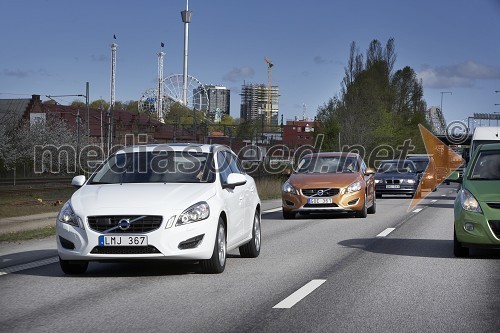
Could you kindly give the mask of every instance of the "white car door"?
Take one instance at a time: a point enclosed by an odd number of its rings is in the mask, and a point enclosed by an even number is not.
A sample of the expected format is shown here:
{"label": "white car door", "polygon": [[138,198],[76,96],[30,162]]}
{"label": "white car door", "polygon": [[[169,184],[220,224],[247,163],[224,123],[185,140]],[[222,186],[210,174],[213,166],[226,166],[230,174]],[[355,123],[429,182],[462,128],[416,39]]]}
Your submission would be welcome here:
{"label": "white car door", "polygon": [[224,186],[227,182],[227,178],[232,171],[231,166],[232,155],[228,151],[222,150],[217,153],[217,161],[218,167],[222,190],[221,193],[221,197],[225,204],[227,216],[227,245],[229,249],[234,244],[239,242],[244,236],[244,224],[246,216],[246,197],[245,193],[246,189],[245,185],[237,186],[233,188],[229,187],[224,188]]}

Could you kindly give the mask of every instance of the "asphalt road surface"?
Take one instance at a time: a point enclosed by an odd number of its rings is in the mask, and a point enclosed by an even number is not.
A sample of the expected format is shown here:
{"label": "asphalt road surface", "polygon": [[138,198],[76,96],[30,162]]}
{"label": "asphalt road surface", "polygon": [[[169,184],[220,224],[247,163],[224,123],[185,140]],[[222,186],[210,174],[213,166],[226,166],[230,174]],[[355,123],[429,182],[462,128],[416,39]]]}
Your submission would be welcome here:
{"label": "asphalt road surface", "polygon": [[294,220],[283,220],[280,210],[264,212],[262,222],[262,252],[257,259],[242,259],[236,250],[230,254],[224,274],[202,275],[195,264],[166,262],[144,263],[91,263],[85,276],[65,276],[56,261],[55,239],[16,244],[3,244],[3,254],[0,258],[0,332],[288,332],[498,332],[500,327],[500,253],[496,251],[474,250],[468,259],[454,258],[452,253],[453,203],[457,185],[443,185],[414,209],[408,210],[411,199],[394,196],[377,200],[377,213],[362,219],[341,215],[301,216]]}

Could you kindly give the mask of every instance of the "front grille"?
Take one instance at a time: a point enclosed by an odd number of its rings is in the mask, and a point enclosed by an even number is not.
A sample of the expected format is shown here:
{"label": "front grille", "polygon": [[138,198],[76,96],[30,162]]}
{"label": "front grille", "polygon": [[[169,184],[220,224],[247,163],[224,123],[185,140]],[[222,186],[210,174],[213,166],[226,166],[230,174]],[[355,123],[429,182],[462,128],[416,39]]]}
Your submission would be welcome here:
{"label": "front grille", "polygon": [[500,239],[500,220],[492,220],[488,221],[490,227],[492,231],[498,239],[499,237]]}
{"label": "front grille", "polygon": [[386,183],[389,184],[400,184],[400,180],[398,179],[386,179]]}
{"label": "front grille", "polygon": [[[91,229],[97,232],[104,233],[145,233],[153,231],[157,229],[161,226],[162,220],[162,216],[144,216],[142,219],[140,215],[134,216],[123,215],[123,216],[88,216],[88,222]],[[122,219],[126,219],[132,221],[135,219],[139,219],[129,224],[128,229],[124,230],[118,227],[117,228],[118,224]]]}
{"label": "front grille", "polygon": [[338,188],[321,188],[319,189],[303,189],[301,190],[303,195],[309,197],[331,197],[336,195],[340,192]]}
{"label": "front grille", "polygon": [[334,203],[330,203],[332,204],[306,204],[302,207],[307,208],[334,208],[338,207],[338,205]]}
{"label": "front grille", "polygon": [[500,202],[488,202],[487,205],[492,208],[496,209],[500,209]]}
{"label": "front grille", "polygon": [[121,255],[144,254],[156,254],[161,253],[156,247],[150,245],[146,246],[97,246],[92,249],[91,254],[104,254]]}

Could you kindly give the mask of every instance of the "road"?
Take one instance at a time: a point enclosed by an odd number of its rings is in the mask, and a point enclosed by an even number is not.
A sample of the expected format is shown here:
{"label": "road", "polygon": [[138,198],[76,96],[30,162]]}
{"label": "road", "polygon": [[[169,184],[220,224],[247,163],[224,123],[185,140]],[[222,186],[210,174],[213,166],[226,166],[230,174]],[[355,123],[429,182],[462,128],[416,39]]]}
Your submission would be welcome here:
{"label": "road", "polygon": [[87,274],[80,276],[65,276],[53,259],[56,253],[53,239],[12,246],[0,259],[0,284],[2,292],[0,302],[0,332],[98,332],[102,331],[145,332],[495,332],[500,326],[500,252],[472,250],[472,258],[456,259],[452,254],[452,207],[457,185],[443,185],[412,210],[408,211],[410,199],[399,197],[377,199],[377,213],[362,220],[341,215],[302,216],[294,220],[283,220],[280,211],[269,211],[263,214],[262,227],[263,245],[260,257],[253,259],[240,258],[237,252],[230,254],[225,273],[218,275],[203,275],[193,263],[91,263]]}

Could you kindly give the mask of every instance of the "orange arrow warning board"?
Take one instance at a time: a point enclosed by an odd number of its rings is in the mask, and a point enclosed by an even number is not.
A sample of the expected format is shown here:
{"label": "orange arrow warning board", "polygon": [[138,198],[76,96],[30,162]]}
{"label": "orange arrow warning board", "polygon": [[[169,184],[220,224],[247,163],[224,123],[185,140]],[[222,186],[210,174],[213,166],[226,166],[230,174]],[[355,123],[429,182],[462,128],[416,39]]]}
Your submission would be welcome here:
{"label": "orange arrow warning board", "polygon": [[[420,182],[416,193],[410,205],[409,210],[413,208],[430,193],[434,189],[445,180],[450,173],[454,171],[464,163],[463,158],[446,145],[423,126],[419,124],[419,129],[425,145],[426,151],[434,165],[430,162],[425,171]],[[429,193],[424,191],[429,188]]]}

